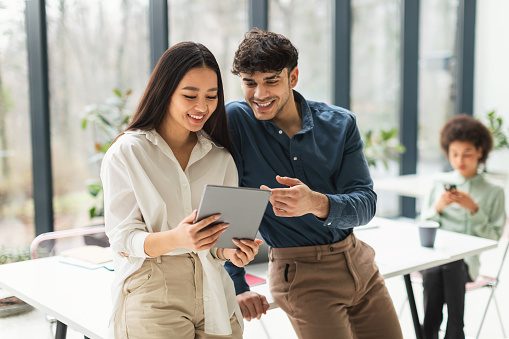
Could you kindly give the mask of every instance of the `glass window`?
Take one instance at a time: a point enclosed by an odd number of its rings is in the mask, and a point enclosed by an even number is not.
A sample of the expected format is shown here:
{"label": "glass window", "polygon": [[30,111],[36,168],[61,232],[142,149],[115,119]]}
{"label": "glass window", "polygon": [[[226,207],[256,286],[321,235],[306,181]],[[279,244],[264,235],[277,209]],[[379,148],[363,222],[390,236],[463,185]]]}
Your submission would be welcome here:
{"label": "glass window", "polygon": [[332,43],[331,20],[330,14],[332,10],[330,0],[311,0],[307,1],[287,0],[269,0],[269,30],[282,34],[290,39],[299,52],[299,81],[295,89],[301,93],[306,99],[331,103],[332,97]]}
{"label": "glass window", "polygon": [[[357,122],[365,144],[368,144],[367,135],[371,130],[375,136],[380,136],[382,130],[389,131],[394,128],[399,129],[400,54],[400,16],[401,0],[352,0],[352,44],[351,67],[351,109],[357,118]],[[379,196],[377,210],[377,215],[388,216],[399,214],[397,196],[383,191],[376,191]],[[370,166],[375,185],[378,178],[399,175],[398,161],[388,161],[388,169],[378,160],[376,166]],[[375,140],[371,150],[363,149],[369,159],[378,148]],[[399,144],[399,137],[396,133],[392,140],[393,144]]]}
{"label": "glass window", "polygon": [[[506,19],[509,12],[509,1],[501,0],[494,0],[490,1],[477,1],[476,37],[475,46],[476,50],[475,61],[474,116],[482,121],[487,122],[486,114],[494,110],[497,116],[503,118],[503,131],[509,135],[509,107],[507,78],[509,80],[509,44],[507,40],[509,33],[509,20]],[[509,148],[493,150],[487,161],[487,171],[508,173],[509,155]],[[509,180],[506,187],[506,207],[509,212]]]}
{"label": "glass window", "polygon": [[[145,87],[150,73],[149,57],[150,53],[148,33],[148,0],[77,0],[73,1],[55,0],[46,0],[50,77],[51,134],[55,222],[55,230],[81,227],[102,222],[101,217],[90,221],[89,210],[95,205],[98,212],[102,206],[102,199],[93,199],[87,190],[87,185],[100,182],[98,177],[102,153],[96,149],[96,143],[101,143],[100,127],[90,124],[84,129],[81,124],[85,113],[96,109],[109,119],[121,108],[126,113],[132,114]],[[125,93],[128,89],[133,91],[125,107],[119,107],[122,103],[114,93],[113,89],[118,89],[119,93]],[[102,192],[97,195],[102,198]]]}
{"label": "glass window", "polygon": [[4,246],[17,248],[27,246],[35,236],[34,223],[31,145],[31,137],[29,105],[25,16],[25,1],[0,1],[0,235],[0,249]]}
{"label": "glass window", "polygon": [[169,2],[169,35],[170,45],[184,41],[195,41],[203,44],[215,55],[221,70],[226,102],[243,98],[238,77],[231,74],[232,63],[234,54],[247,29],[247,1],[241,0],[225,0],[219,1],[197,0],[176,0]]}
{"label": "glass window", "polygon": [[421,2],[420,24],[419,69],[419,106],[418,139],[418,155],[419,155],[417,172],[423,174],[437,173],[446,169],[447,162],[442,153],[439,143],[439,132],[441,127],[454,113],[454,66],[455,48],[457,36],[457,24],[458,0],[427,0]]}

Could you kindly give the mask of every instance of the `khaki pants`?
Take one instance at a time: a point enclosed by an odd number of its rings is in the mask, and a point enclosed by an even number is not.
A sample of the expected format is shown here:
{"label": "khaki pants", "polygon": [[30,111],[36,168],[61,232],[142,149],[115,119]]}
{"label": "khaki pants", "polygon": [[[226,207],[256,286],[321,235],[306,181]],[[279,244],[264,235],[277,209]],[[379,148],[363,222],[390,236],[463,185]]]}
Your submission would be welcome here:
{"label": "khaki pants", "polygon": [[329,245],[289,248],[269,248],[269,280],[271,293],[275,301],[287,314],[299,338],[312,339],[325,338],[330,339],[337,338],[394,339],[403,338],[397,315],[383,279],[374,262],[374,252],[372,248],[358,239],[352,234],[343,241]]}
{"label": "khaki pants", "polygon": [[127,278],[124,284],[122,301],[115,315],[115,339],[124,339],[167,339],[180,338],[185,339],[220,338],[225,339],[242,338],[242,331],[235,315],[230,319],[233,335],[225,336],[209,335],[204,333],[203,278],[203,271],[199,258],[194,254],[184,254],[176,256],[165,256],[146,259],[140,269]]}

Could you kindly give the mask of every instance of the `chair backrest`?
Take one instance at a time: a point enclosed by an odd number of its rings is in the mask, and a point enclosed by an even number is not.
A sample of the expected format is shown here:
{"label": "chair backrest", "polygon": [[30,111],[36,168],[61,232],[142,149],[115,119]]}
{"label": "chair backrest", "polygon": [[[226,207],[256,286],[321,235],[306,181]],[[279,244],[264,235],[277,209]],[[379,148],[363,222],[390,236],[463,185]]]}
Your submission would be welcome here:
{"label": "chair backrest", "polygon": [[500,277],[501,272],[503,268],[505,260],[506,259],[509,248],[509,239],[507,239],[507,243],[503,254],[499,269],[498,270],[496,277],[496,278],[497,283]]}
{"label": "chair backrest", "polygon": [[100,226],[94,226],[44,233],[36,237],[32,242],[30,248],[30,255],[32,259],[57,255],[61,252],[68,249],[80,246],[89,245],[95,245],[103,247],[108,247],[109,243],[105,233],[105,229],[104,224]]}

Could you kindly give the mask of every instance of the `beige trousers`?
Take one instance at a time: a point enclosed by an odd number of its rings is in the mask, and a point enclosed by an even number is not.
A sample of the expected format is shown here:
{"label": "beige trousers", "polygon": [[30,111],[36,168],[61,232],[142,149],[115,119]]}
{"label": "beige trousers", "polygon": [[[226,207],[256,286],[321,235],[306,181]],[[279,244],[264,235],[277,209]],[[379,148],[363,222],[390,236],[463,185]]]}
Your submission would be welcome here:
{"label": "beige trousers", "polygon": [[123,287],[121,304],[115,315],[115,339],[174,339],[201,339],[210,338],[225,339],[242,338],[242,330],[235,315],[230,319],[233,335],[223,336],[211,335],[204,333],[203,276],[203,270],[198,256],[194,254],[183,254],[174,256],[165,256],[146,259],[141,268],[126,279]]}
{"label": "beige trousers", "polygon": [[288,248],[269,248],[269,275],[270,289],[275,301],[287,314],[299,338],[312,339],[324,338],[331,339],[337,338],[346,339],[398,339],[403,337],[395,309],[382,277],[374,261],[374,251],[371,247],[359,240],[352,234],[343,241],[329,245]]}

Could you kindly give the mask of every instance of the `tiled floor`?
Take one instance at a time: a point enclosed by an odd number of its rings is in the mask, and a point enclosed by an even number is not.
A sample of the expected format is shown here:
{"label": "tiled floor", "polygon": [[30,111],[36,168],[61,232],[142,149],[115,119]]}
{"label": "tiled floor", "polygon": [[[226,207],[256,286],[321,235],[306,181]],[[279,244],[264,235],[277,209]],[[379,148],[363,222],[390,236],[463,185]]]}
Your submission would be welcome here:
{"label": "tiled floor", "polygon": [[[17,339],[50,339],[55,328],[47,320],[45,315],[37,309],[21,315],[0,319],[0,338]],[[296,337],[286,316],[280,309],[272,310],[260,321],[256,320],[245,323],[244,338],[249,339],[292,339]],[[465,330],[467,337],[475,337],[490,291],[486,290],[468,292],[466,301]],[[404,305],[400,320],[405,339],[415,338],[410,312],[405,302],[406,294],[402,277],[387,279],[386,283],[398,313],[401,309],[402,305]],[[501,276],[501,282],[497,290],[497,298],[504,323],[509,336],[509,303],[505,302],[509,299],[509,258],[507,258]],[[487,252],[482,256],[482,273],[495,275],[504,249],[508,240],[504,237],[498,249]],[[488,313],[480,338],[493,339],[503,338],[503,337],[493,303]],[[422,311],[422,287],[415,285],[414,290],[419,311]],[[69,329],[67,338],[71,339],[84,338],[81,334]]]}

